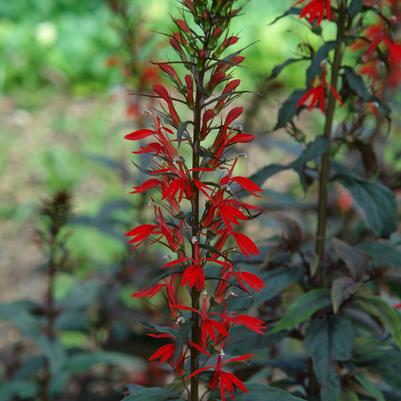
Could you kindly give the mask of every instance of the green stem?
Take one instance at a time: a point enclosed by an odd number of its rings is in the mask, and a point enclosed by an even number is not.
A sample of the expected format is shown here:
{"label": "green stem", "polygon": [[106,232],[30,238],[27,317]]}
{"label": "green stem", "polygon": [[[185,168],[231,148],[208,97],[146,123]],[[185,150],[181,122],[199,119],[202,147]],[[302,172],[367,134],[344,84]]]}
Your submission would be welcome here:
{"label": "green stem", "polygon": [[[318,222],[316,236],[316,250],[319,266],[320,266],[325,253],[325,245],[327,225],[327,213],[328,187],[330,178],[331,162],[331,149],[329,145],[328,149],[323,155],[321,161],[318,209]],[[341,0],[339,8],[339,17],[337,27],[337,31],[336,46],[333,65],[332,69],[331,84],[334,89],[337,89],[340,69],[342,64],[345,40],[345,30],[347,13],[345,0]],[[328,97],[328,105],[326,111],[326,117],[324,129],[324,136],[329,142],[331,139],[336,108],[336,99],[331,90]],[[326,283],[326,274],[322,268],[322,279],[324,286]]]}

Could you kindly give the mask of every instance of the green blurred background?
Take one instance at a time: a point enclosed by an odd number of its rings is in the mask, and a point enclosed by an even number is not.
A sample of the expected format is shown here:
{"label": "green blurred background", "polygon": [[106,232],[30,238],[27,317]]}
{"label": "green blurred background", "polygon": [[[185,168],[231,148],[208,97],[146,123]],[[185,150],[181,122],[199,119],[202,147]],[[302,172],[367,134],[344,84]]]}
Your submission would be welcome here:
{"label": "green blurred background", "polygon": [[[3,257],[0,262],[3,276],[0,299],[7,300],[17,298],[20,288],[24,288],[25,271],[32,268],[32,259],[40,260],[31,238],[35,212],[42,199],[55,191],[67,188],[74,194],[74,212],[95,215],[107,200],[126,197],[129,186],[117,176],[122,163],[129,167],[129,147],[123,142],[123,134],[132,129],[136,122],[126,114],[126,87],[135,88],[135,81],[122,71],[121,65],[112,61],[132,57],[120,31],[121,22],[107,0],[19,0],[0,1],[0,211]],[[300,34],[305,39],[309,32],[299,24],[295,33],[290,19],[285,19],[273,26],[268,26],[273,19],[284,11],[291,1],[267,2],[253,0],[248,3],[244,15],[237,19],[232,31],[241,36],[241,47],[251,45],[245,52],[247,59],[238,73],[243,82],[242,89],[254,91],[270,72],[272,67],[294,53]],[[139,22],[146,37],[135,56],[141,64],[151,59],[160,60],[169,56],[164,44],[166,39],[160,34],[172,28],[168,13],[176,13],[178,1],[170,0],[133,0],[128,2],[134,13],[140,15]],[[111,240],[95,230],[78,227],[79,233],[72,238],[73,251],[78,256],[87,254],[94,241],[99,244],[96,259],[105,262],[123,249],[121,242]],[[284,85],[290,88],[303,81],[303,70],[298,68],[290,68],[282,76]],[[266,110],[264,125],[271,128],[275,116]],[[35,287],[30,291],[37,295],[41,292]],[[251,95],[245,95],[244,102],[251,101]],[[272,98],[273,107],[280,99]]]}

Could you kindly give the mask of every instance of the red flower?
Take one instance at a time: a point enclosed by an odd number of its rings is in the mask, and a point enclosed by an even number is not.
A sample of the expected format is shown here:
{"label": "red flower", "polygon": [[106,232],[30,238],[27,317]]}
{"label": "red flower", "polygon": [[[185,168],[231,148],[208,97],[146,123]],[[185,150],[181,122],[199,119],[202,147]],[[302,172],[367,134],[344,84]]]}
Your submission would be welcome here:
{"label": "red flower", "polygon": [[247,315],[238,314],[236,315],[226,317],[227,320],[237,325],[241,325],[246,327],[250,330],[260,334],[264,334],[264,330],[266,329],[266,325],[264,321],[261,320]]}
{"label": "red flower", "polygon": [[[301,10],[300,17],[306,17],[311,24],[316,19],[319,26],[324,18],[331,20],[331,3],[330,5],[331,0],[309,0],[308,4]],[[295,3],[295,5],[301,4],[307,0],[300,0]]]}
{"label": "red flower", "polygon": [[228,331],[224,324],[211,317],[212,316],[220,316],[220,314],[213,312],[207,312],[207,298],[205,295],[203,298],[201,312],[195,309],[184,305],[175,305],[175,308],[183,310],[191,311],[196,313],[200,316],[201,320],[201,342],[200,346],[204,348],[207,344],[209,337],[215,345],[224,337],[228,336]]}
{"label": "red flower", "polygon": [[233,373],[223,370],[223,367],[228,364],[234,362],[239,362],[244,361],[252,357],[254,354],[247,354],[242,356],[229,359],[223,362],[223,355],[224,355],[221,351],[218,357],[216,366],[206,366],[195,371],[190,374],[189,379],[201,373],[209,370],[213,370],[213,374],[207,386],[212,390],[214,390],[219,386],[222,401],[226,401],[226,393],[230,394],[233,400],[233,394],[236,388],[243,392],[248,392],[248,390],[244,383],[236,376]]}
{"label": "red flower", "polygon": [[326,81],[326,76],[327,74],[325,69],[323,69],[321,78],[315,78],[320,81],[319,83],[306,91],[306,92],[297,103],[297,107],[300,107],[308,102],[310,98],[310,102],[308,108],[309,111],[313,109],[317,105],[323,114],[325,110],[326,106],[327,88],[329,89],[340,104],[343,104],[342,100],[339,95],[336,89],[331,84]]}
{"label": "red flower", "polygon": [[154,361],[159,360],[160,363],[168,362],[170,366],[174,368],[175,372],[180,375],[183,374],[183,363],[186,355],[182,352],[177,359],[175,363],[174,358],[176,351],[175,337],[171,334],[166,333],[156,334],[148,333],[150,334],[146,334],[151,337],[160,339],[160,338],[173,340],[173,342],[164,345],[159,348],[149,357],[149,361]]}
{"label": "red flower", "polygon": [[157,225],[149,224],[143,224],[131,230],[125,234],[125,236],[132,237],[134,237],[127,243],[131,244],[135,244],[134,247],[135,248],[142,244],[146,239],[154,233],[157,228]]}
{"label": "red flower", "polygon": [[246,256],[254,255],[258,255],[260,252],[259,250],[255,244],[249,237],[244,234],[237,232],[232,231],[232,234],[236,243],[240,249],[242,253]]}

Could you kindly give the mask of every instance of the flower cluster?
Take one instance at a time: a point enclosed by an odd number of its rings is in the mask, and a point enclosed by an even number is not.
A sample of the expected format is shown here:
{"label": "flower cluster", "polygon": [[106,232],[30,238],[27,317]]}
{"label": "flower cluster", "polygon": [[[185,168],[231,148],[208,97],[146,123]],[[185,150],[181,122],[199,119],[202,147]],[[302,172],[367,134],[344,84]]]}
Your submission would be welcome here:
{"label": "flower cluster", "polygon": [[398,88],[401,82],[401,45],[399,39],[395,36],[400,33],[401,19],[401,2],[398,0],[382,0],[374,2],[370,1],[365,1],[366,5],[370,7],[375,12],[376,20],[375,24],[370,24],[364,31],[361,37],[353,43],[352,48],[356,51],[362,50],[361,60],[363,64],[360,69],[361,74],[365,75],[371,79],[372,83],[376,84],[376,91],[381,92],[385,87]]}
{"label": "flower cluster", "polygon": [[[229,34],[230,21],[240,12],[235,0],[198,2],[191,0],[184,0],[183,18],[174,20],[177,30],[169,36],[170,44],[180,60],[158,64],[161,70],[176,88],[174,97],[164,85],[154,84],[154,93],[162,101],[162,109],[153,115],[153,128],[141,129],[126,135],[126,139],[139,144],[134,154],[149,155],[150,167],[144,170],[150,178],[133,189],[132,193],[149,193],[149,203],[154,213],[154,221],[134,228],[126,234],[134,249],[146,241],[166,247],[169,251],[168,259],[161,267],[165,277],[132,296],[153,298],[158,293],[164,293],[171,316],[180,329],[174,331],[168,327],[165,332],[151,333],[152,337],[167,341],[149,359],[171,364],[176,375],[191,382],[191,400],[197,399],[199,375],[207,377],[209,370],[208,389],[220,388],[222,401],[228,393],[233,395],[236,390],[247,392],[245,384],[226,367],[232,363],[248,360],[251,355],[224,357],[224,347],[233,326],[240,326],[262,335],[266,324],[259,319],[230,310],[229,299],[238,291],[249,293],[264,288],[264,282],[254,273],[241,271],[234,259],[235,255],[252,256],[260,252],[251,238],[241,232],[241,224],[259,215],[257,208],[240,197],[239,193],[257,197],[263,190],[249,179],[235,173],[243,154],[239,153],[238,146],[253,141],[253,135],[243,132],[237,122],[243,110],[239,106],[224,112],[240,94],[237,89],[241,81],[232,78],[232,69],[244,60],[239,51],[227,52],[239,39]],[[182,339],[182,334],[189,321],[191,334]]]}

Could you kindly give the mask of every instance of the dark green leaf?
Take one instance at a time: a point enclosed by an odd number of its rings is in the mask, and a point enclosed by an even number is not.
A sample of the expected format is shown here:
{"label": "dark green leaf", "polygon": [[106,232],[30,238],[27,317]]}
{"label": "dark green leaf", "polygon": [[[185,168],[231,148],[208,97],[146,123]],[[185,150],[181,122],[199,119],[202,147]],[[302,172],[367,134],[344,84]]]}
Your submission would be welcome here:
{"label": "dark green leaf", "polygon": [[315,77],[321,75],[321,67],[323,61],[328,59],[330,51],[334,50],[336,46],[336,41],[328,41],[323,44],[321,48],[317,51],[313,57],[310,65],[307,71],[307,75],[306,86],[309,87],[311,86]]}
{"label": "dark green leaf", "polygon": [[394,268],[401,267],[401,251],[394,246],[390,243],[376,242],[378,243],[363,243],[358,245],[358,248],[364,252],[369,255],[375,267],[385,267]]}
{"label": "dark green leaf", "polygon": [[358,287],[358,283],[357,283],[351,278],[347,276],[336,279],[333,283],[331,291],[331,296],[333,305],[333,309],[336,314],[339,310],[339,309],[343,302],[349,299],[356,291]]}
{"label": "dark green leaf", "polygon": [[99,364],[124,365],[128,363],[132,365],[136,363],[136,359],[126,354],[116,352],[100,351],[95,352],[79,352],[72,355],[66,360],[64,370],[71,374],[76,374],[86,372],[95,366]]}
{"label": "dark green leaf", "polygon": [[327,317],[313,320],[308,326],[305,333],[304,347],[306,352],[312,359],[315,373],[320,385],[320,395],[322,401],[338,401],[340,394],[341,388],[335,365],[333,360],[346,360],[350,357],[354,341],[354,331],[351,323],[347,318],[336,316]]}
{"label": "dark green leaf", "polygon": [[272,70],[271,74],[268,79],[269,80],[277,78],[282,71],[288,66],[295,63],[302,61],[305,61],[305,58],[292,58],[288,59],[284,62],[280,64],[275,66]]}
{"label": "dark green leaf", "polygon": [[314,141],[309,143],[299,157],[288,166],[296,171],[299,175],[302,186],[305,192],[306,192],[307,187],[305,171],[308,162],[319,158],[326,152],[329,147],[329,141],[322,136],[318,136]]}
{"label": "dark green leaf", "polygon": [[292,7],[286,11],[286,12],[279,16],[268,25],[272,25],[274,24],[283,18],[289,15],[299,15],[301,10],[301,8],[293,7]]}
{"label": "dark green leaf", "polygon": [[292,328],[303,322],[313,315],[317,311],[323,308],[325,308],[331,305],[330,290],[322,289],[315,289],[302,295],[292,304],[288,310],[275,326],[269,332],[273,333]]}
{"label": "dark green leaf", "polygon": [[337,180],[349,190],[355,203],[358,205],[369,228],[379,237],[388,237],[397,230],[399,222],[398,215],[398,211],[395,196],[389,189],[380,183],[366,180],[355,174],[342,172],[333,178]]}
{"label": "dark green leaf", "polygon": [[277,129],[285,127],[287,123],[291,122],[298,109],[298,103],[302,97],[306,93],[306,89],[298,89],[293,91],[289,97],[282,105],[279,111],[278,120],[274,129]]}
{"label": "dark green leaf", "polygon": [[247,385],[249,392],[247,393],[243,393],[236,397],[236,401],[303,401],[305,400],[295,396],[281,389],[260,384],[251,383]]}
{"label": "dark green leaf", "polygon": [[130,385],[126,387],[128,387],[130,395],[122,401],[181,401],[178,395],[168,389],[155,387],[147,388],[142,386],[136,385]]}
{"label": "dark green leaf", "polygon": [[363,0],[352,0],[351,3],[348,8],[348,14],[353,18],[362,10],[363,2]]}
{"label": "dark green leaf", "polygon": [[33,307],[33,303],[27,302],[22,301],[18,302],[6,303],[0,304],[0,321],[6,320],[14,324],[24,335],[29,336],[34,336],[40,333],[40,318],[35,318],[31,311]]}
{"label": "dark green leaf", "polygon": [[0,383],[0,401],[10,401],[16,397],[18,397],[21,399],[34,399],[38,392],[37,384],[26,381],[16,380],[8,383]]}
{"label": "dark green leaf", "polygon": [[297,282],[302,278],[303,274],[303,269],[297,266],[289,268],[284,267],[272,270],[268,272],[261,274],[261,277],[265,283],[265,288],[255,294],[255,298],[254,305],[259,305],[264,302],[270,300],[278,295],[289,286]]}
{"label": "dark green leaf", "polygon": [[372,99],[372,95],[370,94],[362,77],[356,73],[354,69],[350,67],[345,67],[345,76],[349,85],[354,92],[365,101],[371,101]]}
{"label": "dark green leaf", "polygon": [[371,396],[377,401],[386,401],[383,394],[379,388],[376,384],[372,383],[367,374],[363,372],[360,372],[355,375],[356,379],[359,383],[369,394]]}
{"label": "dark green leaf", "polygon": [[185,133],[188,125],[193,123],[190,121],[185,121],[180,124],[177,130],[177,139],[178,145],[180,145],[184,136],[188,137],[188,133],[186,136]]}
{"label": "dark green leaf", "polygon": [[344,261],[349,270],[353,277],[357,280],[361,279],[364,273],[369,267],[369,255],[361,250],[355,247],[349,245],[343,241],[336,238],[335,237],[332,241],[335,251],[339,258]]}
{"label": "dark green leaf", "polygon": [[176,347],[173,359],[174,363],[177,363],[178,360],[181,354],[182,354],[183,348],[187,340],[189,339],[192,326],[192,320],[190,319],[186,319],[184,324],[183,325],[177,332],[176,341],[175,340],[176,346]]}
{"label": "dark green leaf", "polygon": [[[250,178],[252,181],[261,186],[271,177],[276,174],[285,170],[292,169],[299,174],[302,186],[306,191],[306,176],[305,172],[307,163],[322,156],[328,148],[329,144],[326,138],[319,135],[314,141],[309,143],[299,156],[294,161],[287,165],[273,164],[266,166],[255,173]],[[247,192],[242,190],[237,193],[237,196],[243,196],[247,194]]]}
{"label": "dark green leaf", "polygon": [[386,302],[382,298],[378,297],[358,297],[357,303],[367,312],[380,320],[384,326],[391,334],[396,344],[401,350],[401,322],[399,313],[395,310]]}

